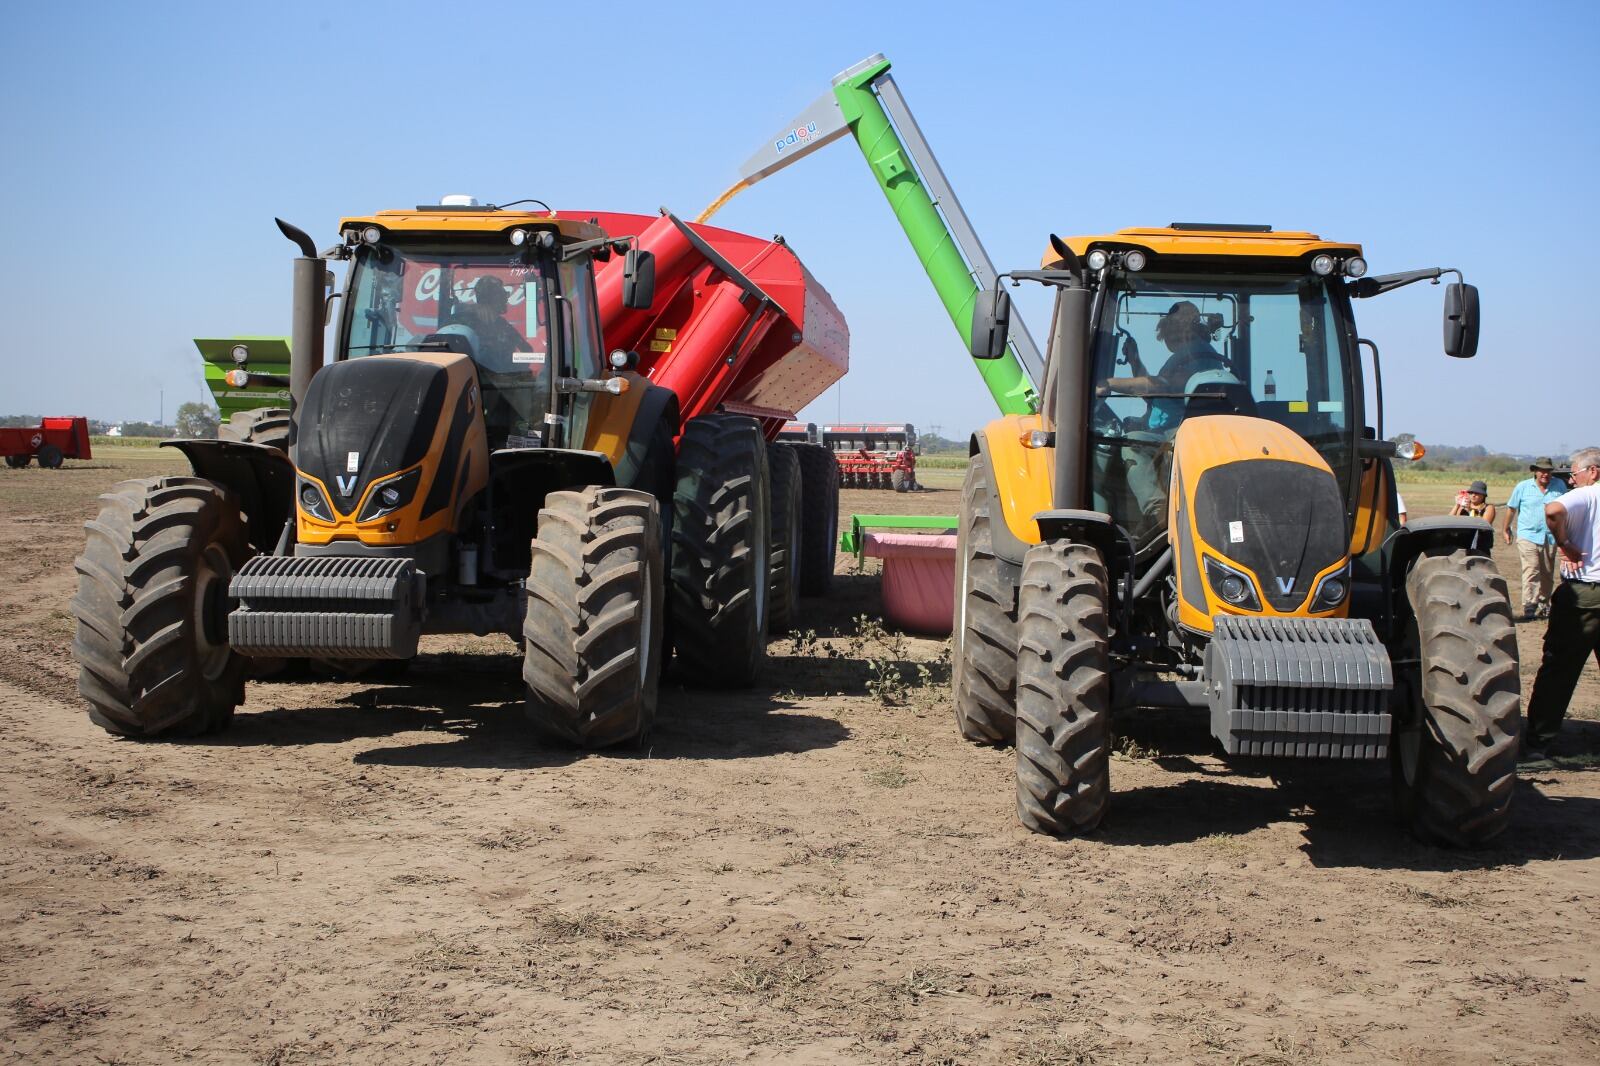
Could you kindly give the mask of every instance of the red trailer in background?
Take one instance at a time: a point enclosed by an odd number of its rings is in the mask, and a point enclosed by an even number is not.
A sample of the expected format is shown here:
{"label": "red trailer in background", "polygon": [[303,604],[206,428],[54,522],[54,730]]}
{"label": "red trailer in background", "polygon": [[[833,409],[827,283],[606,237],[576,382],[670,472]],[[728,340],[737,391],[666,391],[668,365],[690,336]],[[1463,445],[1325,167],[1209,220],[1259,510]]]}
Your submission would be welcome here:
{"label": "red trailer in background", "polygon": [[41,467],[58,469],[65,459],[91,459],[91,449],[87,417],[46,417],[38,427],[0,428],[0,456],[4,456],[7,467],[24,468],[36,457]]}

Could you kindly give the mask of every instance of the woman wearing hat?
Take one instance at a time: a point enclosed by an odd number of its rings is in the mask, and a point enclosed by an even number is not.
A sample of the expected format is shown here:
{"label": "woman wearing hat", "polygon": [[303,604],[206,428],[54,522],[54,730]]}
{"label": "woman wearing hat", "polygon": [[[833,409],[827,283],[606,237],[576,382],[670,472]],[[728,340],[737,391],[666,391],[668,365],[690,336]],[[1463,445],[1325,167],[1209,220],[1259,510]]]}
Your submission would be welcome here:
{"label": "woman wearing hat", "polygon": [[1487,502],[1488,488],[1484,481],[1479,480],[1471,483],[1469,487],[1458,494],[1455,504],[1450,513],[1453,516],[1479,517],[1493,525],[1497,509],[1493,504]]}
{"label": "woman wearing hat", "polygon": [[1556,544],[1545,522],[1545,507],[1567,492],[1567,485],[1561,479],[1553,477],[1554,464],[1550,457],[1540,457],[1528,467],[1533,476],[1518,483],[1507,500],[1503,534],[1507,544],[1515,543],[1521,560],[1523,620],[1549,616],[1550,599],[1556,572]]}

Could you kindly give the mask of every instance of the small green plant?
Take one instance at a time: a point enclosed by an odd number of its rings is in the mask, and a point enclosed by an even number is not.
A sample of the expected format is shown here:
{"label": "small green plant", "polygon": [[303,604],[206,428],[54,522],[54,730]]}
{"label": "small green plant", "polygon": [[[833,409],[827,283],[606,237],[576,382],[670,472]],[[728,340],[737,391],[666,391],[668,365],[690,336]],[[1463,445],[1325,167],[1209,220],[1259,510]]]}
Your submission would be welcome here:
{"label": "small green plant", "polygon": [[865,777],[868,782],[877,786],[890,789],[898,789],[904,787],[912,781],[911,777],[898,767],[868,771]]}

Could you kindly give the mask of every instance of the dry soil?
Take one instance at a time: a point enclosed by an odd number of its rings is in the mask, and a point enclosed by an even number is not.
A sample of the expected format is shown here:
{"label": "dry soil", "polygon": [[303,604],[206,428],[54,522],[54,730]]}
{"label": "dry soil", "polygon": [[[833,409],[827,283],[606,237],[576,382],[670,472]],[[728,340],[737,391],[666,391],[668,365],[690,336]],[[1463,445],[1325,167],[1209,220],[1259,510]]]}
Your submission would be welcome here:
{"label": "dry soil", "polygon": [[[1579,1062],[1599,1059],[1600,679],[1589,669],[1558,768],[1523,778],[1511,831],[1486,850],[1460,854],[1415,843],[1392,825],[1384,766],[1224,762],[1196,718],[1153,714],[1120,723],[1111,817],[1094,838],[1063,842],[1027,834],[1013,818],[1012,753],[963,744],[950,722],[947,646],[854,621],[875,609],[878,581],[842,560],[838,595],[808,605],[807,633],[775,643],[765,684],[734,694],[668,687],[648,752],[588,756],[539,744],[521,726],[518,663],[509,640],[434,639],[404,682],[255,683],[231,731],[206,741],[150,744],[113,739],[89,724],[76,696],[68,606],[81,524],[111,481],[178,467],[173,455],[125,449],[57,471],[0,470],[0,1059],[75,1062],[1087,1063],[1110,1062]],[[955,476],[930,474],[925,494],[846,493],[844,511],[955,511]],[[1537,659],[1541,625],[1521,626],[1525,684]],[[1406,488],[1414,514],[1444,507],[1449,493]]]}

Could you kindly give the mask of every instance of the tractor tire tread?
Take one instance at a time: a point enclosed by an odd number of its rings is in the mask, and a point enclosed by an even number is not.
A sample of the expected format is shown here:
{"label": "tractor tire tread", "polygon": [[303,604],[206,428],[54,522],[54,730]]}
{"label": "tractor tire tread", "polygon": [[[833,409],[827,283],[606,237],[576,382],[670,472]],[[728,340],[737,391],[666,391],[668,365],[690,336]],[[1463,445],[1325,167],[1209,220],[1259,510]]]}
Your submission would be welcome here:
{"label": "tractor tire tread", "polygon": [[1110,688],[1106,568],[1097,550],[1087,545],[1057,542],[1033,546],[1025,557],[1020,599],[1016,743],[1018,812],[1021,823],[1032,831],[1067,837],[1093,831],[1101,822],[1109,800]]}

